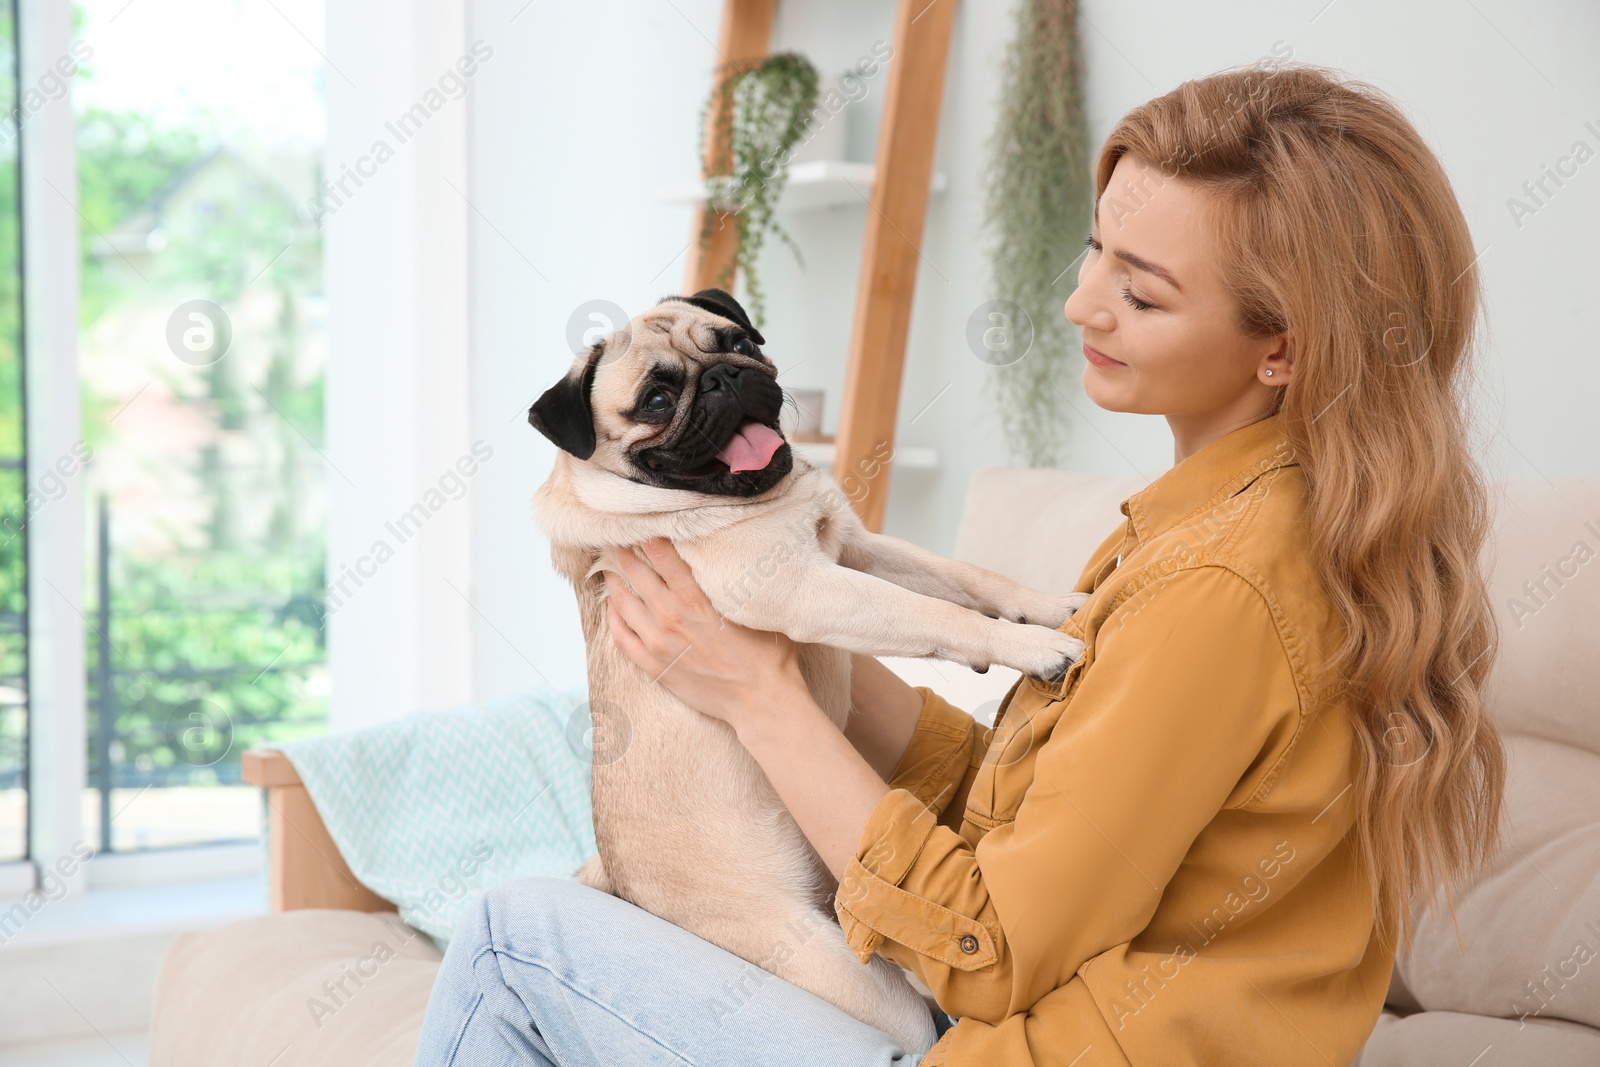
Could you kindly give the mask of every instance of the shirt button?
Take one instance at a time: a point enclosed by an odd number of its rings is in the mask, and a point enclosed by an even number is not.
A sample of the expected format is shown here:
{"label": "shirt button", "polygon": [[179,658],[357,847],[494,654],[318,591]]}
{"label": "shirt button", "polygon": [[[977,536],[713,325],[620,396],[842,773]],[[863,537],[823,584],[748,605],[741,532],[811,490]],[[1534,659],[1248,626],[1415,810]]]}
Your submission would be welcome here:
{"label": "shirt button", "polygon": [[970,934],[963,936],[960,940],[959,944],[963,953],[972,954],[976,952],[978,948],[978,942],[976,938]]}

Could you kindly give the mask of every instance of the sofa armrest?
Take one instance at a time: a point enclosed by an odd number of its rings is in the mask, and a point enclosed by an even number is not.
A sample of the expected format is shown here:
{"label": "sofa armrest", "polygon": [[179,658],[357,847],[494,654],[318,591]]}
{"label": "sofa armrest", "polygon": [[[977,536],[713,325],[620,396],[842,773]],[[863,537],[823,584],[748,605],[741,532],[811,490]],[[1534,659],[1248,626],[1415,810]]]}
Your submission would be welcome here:
{"label": "sofa armrest", "polygon": [[371,891],[356,878],[335,845],[290,759],[280,751],[262,748],[248,750],[241,755],[241,775],[244,781],[263,788],[268,809],[270,911],[275,912],[311,908],[328,908],[369,912],[394,911],[396,906]]}

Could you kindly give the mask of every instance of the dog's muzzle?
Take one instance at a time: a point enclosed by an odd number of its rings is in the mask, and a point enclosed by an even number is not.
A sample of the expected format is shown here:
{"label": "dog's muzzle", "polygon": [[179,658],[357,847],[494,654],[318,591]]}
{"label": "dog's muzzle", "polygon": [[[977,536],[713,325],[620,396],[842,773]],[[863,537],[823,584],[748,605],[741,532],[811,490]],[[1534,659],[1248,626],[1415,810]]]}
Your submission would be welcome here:
{"label": "dog's muzzle", "polygon": [[761,470],[784,442],[776,429],[782,402],[782,389],[768,373],[723,362],[701,373],[691,410],[685,414],[683,427],[672,442],[640,451],[637,458],[651,470],[681,473],[717,473],[727,470]]}

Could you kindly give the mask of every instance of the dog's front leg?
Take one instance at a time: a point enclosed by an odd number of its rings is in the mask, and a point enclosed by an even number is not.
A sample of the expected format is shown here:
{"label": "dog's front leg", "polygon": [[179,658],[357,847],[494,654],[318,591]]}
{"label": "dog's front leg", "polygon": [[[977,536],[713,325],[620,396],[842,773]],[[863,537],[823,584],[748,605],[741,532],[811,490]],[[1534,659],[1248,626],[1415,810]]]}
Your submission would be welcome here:
{"label": "dog's front leg", "polygon": [[[828,645],[872,656],[936,657],[962,663],[980,671],[997,662],[1051,682],[1058,680],[1083,653],[1083,642],[1052,628],[989,617],[949,601],[908,589],[878,576],[838,565],[811,545],[765,560],[765,567],[743,571],[737,580],[702,587],[721,615],[744,626],[783,632],[795,641]],[[696,546],[679,546],[694,571]]]}
{"label": "dog's front leg", "polygon": [[1037,591],[977,565],[948,558],[903,539],[872,532],[858,522],[844,527],[839,564],[878,577],[907,589],[969,608],[991,617],[1056,628],[1090,598],[1086,593],[1051,594]]}

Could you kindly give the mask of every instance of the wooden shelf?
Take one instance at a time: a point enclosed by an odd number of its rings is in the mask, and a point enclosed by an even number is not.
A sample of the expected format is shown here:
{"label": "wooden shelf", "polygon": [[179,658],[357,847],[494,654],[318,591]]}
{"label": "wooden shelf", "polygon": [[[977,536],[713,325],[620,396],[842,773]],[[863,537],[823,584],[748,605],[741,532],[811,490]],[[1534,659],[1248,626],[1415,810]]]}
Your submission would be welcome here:
{"label": "wooden shelf", "polygon": [[[876,167],[872,164],[838,160],[814,160],[791,164],[778,210],[799,211],[856,206],[865,207],[875,178]],[[685,187],[657,193],[656,200],[661,203],[694,204],[702,202],[706,196],[702,187]],[[932,174],[930,192],[942,191],[947,184],[943,172]]]}
{"label": "wooden shelf", "polygon": [[[868,530],[881,533],[890,478],[894,467],[936,467],[938,457],[932,448],[898,448],[887,464],[874,458],[883,441],[895,441],[911,314],[930,195],[946,187],[946,176],[934,173],[933,160],[956,3],[930,4],[923,0],[896,0],[890,64],[881,85],[883,107],[872,164],[833,159],[791,161],[779,208],[790,210],[865,208],[857,290],[835,442],[793,443],[816,466],[839,464],[842,470],[860,471],[861,493],[852,493],[851,504]],[[692,215],[682,291],[690,294],[726,278],[738,255],[736,217],[707,201],[702,181],[691,188],[659,192],[657,202],[688,205]],[[716,49],[723,62],[717,71],[754,69],[769,53],[778,0],[725,0]],[[718,174],[727,166],[730,131],[713,108],[706,108],[701,174]]]}

